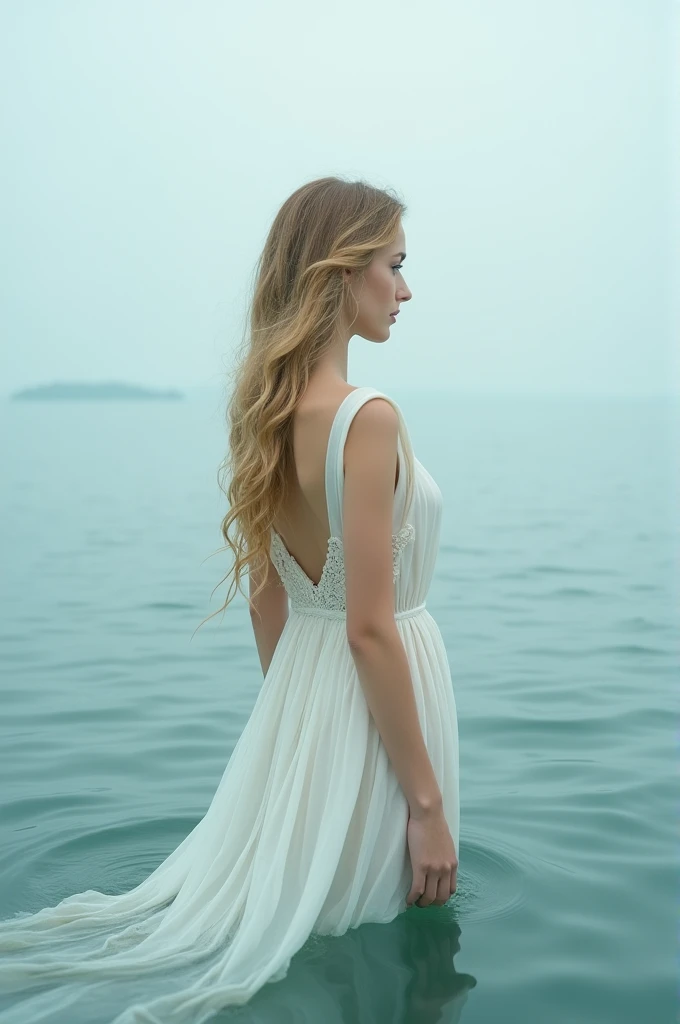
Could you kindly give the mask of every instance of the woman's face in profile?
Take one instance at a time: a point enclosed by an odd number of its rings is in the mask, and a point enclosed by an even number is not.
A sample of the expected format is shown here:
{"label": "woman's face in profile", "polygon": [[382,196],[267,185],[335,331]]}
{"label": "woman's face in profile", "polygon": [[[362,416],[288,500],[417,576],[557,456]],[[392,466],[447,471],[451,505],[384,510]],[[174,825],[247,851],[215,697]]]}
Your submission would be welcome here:
{"label": "woman's face in profile", "polygon": [[403,229],[401,225],[392,243],[376,251],[362,278],[353,277],[350,285],[357,305],[350,298],[348,302],[352,335],[359,335],[367,340],[379,342],[386,341],[390,336],[390,329],[396,321],[391,315],[399,310],[403,302],[410,300],[412,295],[402,274],[402,266],[406,253],[406,243]]}

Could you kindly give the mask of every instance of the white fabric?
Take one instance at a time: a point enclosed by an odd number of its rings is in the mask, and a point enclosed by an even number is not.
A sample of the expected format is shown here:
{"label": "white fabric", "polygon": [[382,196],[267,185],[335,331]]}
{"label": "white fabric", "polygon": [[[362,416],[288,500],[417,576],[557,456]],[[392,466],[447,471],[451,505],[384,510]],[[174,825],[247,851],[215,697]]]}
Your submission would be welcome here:
{"label": "white fabric", "polygon": [[206,814],[188,836],[147,879],[124,895],[108,895],[92,890],[66,898],[56,906],[0,922],[0,1019],[3,1024],[77,1024],[202,1024],[223,1007],[246,1002],[264,984],[284,977],[291,959],[311,935],[339,935],[365,922],[390,922],[405,909],[412,878],[406,838],[408,806],[368,708],[346,638],[342,552],[343,449],[351,419],[364,402],[378,395],[395,405],[416,470],[410,508],[405,508],[404,447],[399,443],[400,468],[394,503],[395,616],[410,666],[420,724],[442,793],[445,815],[457,849],[459,838],[458,739],[456,708],[448,662],[440,631],[425,605],[439,543],[442,497],[436,482],[413,455],[401,411],[394,401],[373,388],[358,388],[345,398],[334,419],[325,461],[331,535],[328,570],[315,588],[272,530],[272,558],[291,597],[291,610],[251,715],[235,747]]}

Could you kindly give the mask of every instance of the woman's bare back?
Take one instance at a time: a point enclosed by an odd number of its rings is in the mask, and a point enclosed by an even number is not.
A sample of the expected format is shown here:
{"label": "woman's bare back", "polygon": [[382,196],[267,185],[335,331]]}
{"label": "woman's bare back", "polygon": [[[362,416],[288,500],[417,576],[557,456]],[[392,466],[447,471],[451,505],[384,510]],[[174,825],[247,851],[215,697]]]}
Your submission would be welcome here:
{"label": "woman's bare back", "polygon": [[[326,386],[323,390],[309,388],[293,414],[292,438],[294,471],[288,481],[288,494],[283,506],[273,525],[288,550],[311,580],[318,584],[328,553],[328,541],[331,533],[325,491],[325,461],[331,427],[340,405],[349,394],[358,389],[348,386],[331,390]],[[397,467],[395,489],[399,473]]]}

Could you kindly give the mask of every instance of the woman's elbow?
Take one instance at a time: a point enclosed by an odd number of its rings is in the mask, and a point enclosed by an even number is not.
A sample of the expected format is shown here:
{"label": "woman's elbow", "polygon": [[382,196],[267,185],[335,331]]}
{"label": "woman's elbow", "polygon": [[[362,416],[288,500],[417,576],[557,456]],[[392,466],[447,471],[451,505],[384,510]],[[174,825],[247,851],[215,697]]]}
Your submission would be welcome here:
{"label": "woman's elbow", "polygon": [[375,613],[371,615],[358,617],[348,617],[346,631],[348,644],[352,651],[362,652],[367,646],[375,645],[376,641],[387,640],[395,631],[396,627],[393,613]]}

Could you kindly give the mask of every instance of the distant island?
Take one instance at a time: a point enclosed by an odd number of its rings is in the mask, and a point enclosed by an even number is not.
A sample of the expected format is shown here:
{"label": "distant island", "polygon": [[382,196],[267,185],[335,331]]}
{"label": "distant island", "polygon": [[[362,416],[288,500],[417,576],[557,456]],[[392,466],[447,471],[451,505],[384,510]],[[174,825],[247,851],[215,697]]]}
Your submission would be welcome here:
{"label": "distant island", "polygon": [[10,395],[10,400],[33,401],[74,400],[177,400],[185,397],[180,391],[151,389],[121,382],[90,383],[60,382],[23,389]]}

